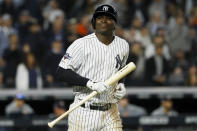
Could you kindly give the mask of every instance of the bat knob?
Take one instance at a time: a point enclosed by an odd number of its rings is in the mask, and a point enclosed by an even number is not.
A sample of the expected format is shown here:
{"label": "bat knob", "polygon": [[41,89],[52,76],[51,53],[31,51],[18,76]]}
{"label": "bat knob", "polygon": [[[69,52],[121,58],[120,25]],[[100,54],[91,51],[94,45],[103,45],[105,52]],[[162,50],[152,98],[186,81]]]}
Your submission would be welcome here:
{"label": "bat knob", "polygon": [[49,122],[48,125],[50,128],[53,128],[54,124],[53,122]]}

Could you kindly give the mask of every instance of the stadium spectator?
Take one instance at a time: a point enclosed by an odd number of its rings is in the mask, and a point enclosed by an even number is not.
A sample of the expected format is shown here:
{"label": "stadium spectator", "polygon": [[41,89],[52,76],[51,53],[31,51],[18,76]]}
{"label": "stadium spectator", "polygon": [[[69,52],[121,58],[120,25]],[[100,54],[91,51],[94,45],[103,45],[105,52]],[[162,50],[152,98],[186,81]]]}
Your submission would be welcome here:
{"label": "stadium spectator", "polygon": [[159,43],[155,45],[155,55],[150,58],[146,60],[145,69],[146,67],[145,72],[145,78],[147,82],[147,85],[156,86],[164,86],[166,83],[169,71],[169,65],[168,67],[169,61],[167,61],[163,55],[163,43]]}
{"label": "stadium spectator", "polygon": [[[25,102],[25,98],[23,94],[19,93],[20,94],[16,94],[16,96],[12,101],[12,102],[8,104],[5,108],[5,112],[7,117],[13,118],[21,120],[22,120],[26,119],[24,120],[26,121],[30,119],[33,114],[34,116],[34,110],[30,105]],[[30,130],[26,127],[7,127],[6,126],[5,131],[25,131]]]}
{"label": "stadium spectator", "polygon": [[[66,33],[64,25],[64,20],[63,18],[59,16],[60,17],[56,17],[51,26],[51,28],[50,28],[46,31],[45,32],[45,37],[47,38],[45,42],[47,43],[46,48],[47,51],[50,50],[51,45],[54,40],[57,40],[62,42],[63,43],[64,43],[66,39],[65,36],[66,36],[65,33]],[[64,47],[63,45],[62,47]]]}
{"label": "stadium spectator", "polygon": [[148,21],[147,25],[146,25],[149,31],[151,36],[157,35],[156,34],[156,33],[158,29],[159,28],[163,28],[165,26],[164,23],[163,19],[160,17],[162,17],[160,13],[160,12],[155,11],[155,13],[154,11],[150,18],[150,21]]}
{"label": "stadium spectator", "polygon": [[126,14],[131,14],[131,9],[130,9],[128,4],[128,0],[106,0],[108,1],[103,1],[103,3],[108,4],[109,4],[115,7],[118,13],[119,25],[123,28],[128,28],[130,26],[131,16],[132,15],[128,15]]}
{"label": "stadium spectator", "polygon": [[142,107],[132,104],[129,103],[129,101],[128,96],[126,96],[120,100],[119,103],[118,107],[120,114],[121,117],[134,117],[147,115],[147,114],[146,110]]}
{"label": "stadium spectator", "polygon": [[[49,118],[53,120],[54,119],[55,119],[65,112],[66,112],[65,105],[64,101],[58,101],[54,103],[53,106],[53,113],[49,114]],[[58,127],[51,128],[50,127],[48,131],[60,131],[67,130],[67,126],[65,127],[60,127],[56,126]]]}
{"label": "stadium spectator", "polygon": [[194,28],[197,32],[197,7],[196,6],[192,8],[190,12],[188,23],[190,26],[194,27]]}
{"label": "stadium spectator", "polygon": [[24,8],[28,10],[30,14],[33,18],[38,20],[39,23],[42,23],[42,16],[41,13],[42,15],[39,3],[40,0],[32,0],[34,1],[30,0],[25,0],[24,4]]}
{"label": "stadium spectator", "polygon": [[16,33],[17,33],[17,31],[13,26],[13,19],[10,14],[3,14],[2,17],[2,30],[7,37],[11,34]]}
{"label": "stadium spectator", "polygon": [[175,52],[175,54],[170,63],[171,63],[171,68],[173,68],[173,69],[177,67],[180,67],[182,70],[185,76],[185,74],[186,74],[189,67],[189,63],[188,60],[187,60],[185,55],[187,54],[185,53],[181,50],[177,50],[179,51]]}
{"label": "stadium spectator", "polygon": [[3,81],[6,88],[11,87],[9,88],[13,88],[15,87],[15,83],[16,69],[18,65],[21,61],[22,57],[22,54],[20,50],[19,51],[18,42],[18,38],[16,34],[12,34],[10,35],[9,36],[9,47],[6,49],[5,50],[3,54],[3,58],[5,62],[5,67],[3,69]]}
{"label": "stadium spectator", "polygon": [[189,35],[192,43],[190,52],[188,54],[187,59],[190,59],[187,61],[192,62],[196,62],[197,64],[197,36],[196,38],[197,33],[197,29],[195,30],[194,28],[190,28],[189,31]]}
{"label": "stadium spectator", "polygon": [[[2,55],[4,51],[8,46],[8,38],[4,30],[4,27],[2,18],[0,15],[0,61],[1,61],[2,61]],[[2,67],[2,66],[1,62],[0,62],[0,67]]]}
{"label": "stadium spectator", "polygon": [[170,52],[173,56],[177,51],[178,50],[182,50],[184,52],[188,52],[191,48],[191,40],[189,36],[189,31],[188,26],[185,22],[185,20],[183,14],[177,14],[175,17],[175,24],[172,26],[169,25],[169,32],[168,30],[169,35],[167,37],[167,41],[169,46]]}
{"label": "stadium spectator", "polygon": [[137,41],[141,42],[142,46],[144,49],[145,50],[147,50],[148,47],[152,45],[152,41],[149,33],[147,28],[146,27],[142,27],[138,33],[135,33],[134,38],[135,41]]}
{"label": "stadium spectator", "polygon": [[28,10],[22,10],[19,15],[18,18],[18,19],[15,23],[16,30],[18,31],[19,39],[20,43],[23,44],[25,39],[29,32],[28,31],[30,21],[31,23],[31,19],[32,19]]}
{"label": "stadium spectator", "polygon": [[135,71],[127,76],[125,82],[126,85],[133,86],[142,86],[144,82],[144,78],[145,66],[144,68],[145,62],[145,58],[143,52],[142,44],[140,42],[134,41],[136,42],[133,42],[130,48],[130,53],[128,59],[129,62],[132,61],[136,64],[136,68],[137,67]]}
{"label": "stadium spectator", "polygon": [[34,112],[33,108],[29,105],[26,103],[25,104],[24,95],[22,94],[17,94],[13,101],[9,104],[6,106],[5,111],[6,115],[11,117],[14,116],[14,117],[17,116],[19,117],[28,115],[32,115]]}
{"label": "stadium spectator", "polygon": [[[62,49],[62,45],[60,41],[53,41],[52,44],[51,50],[46,54],[43,65],[44,79],[45,84],[43,84],[47,87],[52,87],[57,86],[55,87],[63,86],[64,84],[58,80],[56,76],[56,72],[59,62],[63,56],[64,55],[64,51]],[[51,62],[52,61],[54,62]]]}
{"label": "stadium spectator", "polygon": [[3,0],[3,1],[0,5],[0,14],[6,14],[6,13],[11,15],[14,16],[15,14],[15,12],[13,2],[12,0]]}
{"label": "stadium spectator", "polygon": [[71,18],[70,20],[69,18],[68,25],[66,27],[67,32],[66,30],[66,36],[65,49],[67,49],[70,45],[72,43],[77,39],[81,37],[83,37],[78,33],[77,32],[77,19],[73,18]]}
{"label": "stadium spectator", "polygon": [[132,20],[134,17],[138,17],[142,23],[145,23],[143,24],[147,23],[148,19],[149,19],[148,15],[148,11],[149,3],[151,3],[143,0],[131,0],[133,1],[128,1],[130,8],[130,9],[132,13],[130,13],[131,17]]}
{"label": "stadium spectator", "polygon": [[50,28],[50,24],[54,22],[57,17],[64,17],[64,12],[59,8],[59,4],[57,0],[50,0],[50,2],[49,0],[47,4],[43,9],[42,14],[44,18],[44,24],[43,26],[45,30],[49,29]]}
{"label": "stadium spectator", "polygon": [[31,88],[41,88],[42,86],[42,81],[40,69],[37,65],[35,57],[32,53],[28,53],[26,54],[25,55],[24,62],[19,64],[17,67],[16,76],[16,89],[21,90],[27,90]]}
{"label": "stadium spectator", "polygon": [[168,45],[165,43],[164,39],[165,38],[161,36],[157,34],[157,35],[154,36],[152,42],[152,44],[148,44],[145,49],[145,53],[144,51],[145,56],[147,59],[153,56],[154,56],[155,52],[155,50],[156,46],[162,44],[162,46],[163,44],[162,53],[165,58],[169,60],[170,58],[170,53]]}
{"label": "stadium spectator", "polygon": [[148,9],[149,17],[150,17],[154,16],[157,11],[158,13],[160,18],[163,22],[166,18],[166,11],[165,13],[166,7],[166,0],[153,0],[149,6]]}
{"label": "stadium spectator", "polygon": [[131,22],[131,26],[135,31],[136,33],[140,33],[139,32],[143,26],[143,24],[138,17],[134,17],[134,20],[133,18]]}
{"label": "stadium spectator", "polygon": [[77,25],[77,33],[81,35],[81,36],[85,36],[85,35],[89,34],[89,30],[87,29],[91,28],[88,26],[91,26],[90,19],[88,15],[85,15],[81,17],[80,20],[80,21]]}
{"label": "stadium spectator", "polygon": [[0,58],[2,58],[2,55],[5,49],[8,47],[9,43],[9,36],[10,34],[14,34],[15,32],[15,35],[17,31],[13,28],[12,21],[12,19],[10,15],[8,14],[3,14],[0,19]]}
{"label": "stadium spectator", "polygon": [[185,76],[183,69],[180,67],[178,66],[174,68],[173,71],[169,76],[168,82],[169,86],[184,86],[185,84],[184,76]]}
{"label": "stadium spectator", "polygon": [[186,78],[187,82],[186,80],[187,84],[186,82],[187,85],[192,87],[197,86],[197,69],[196,65],[191,65],[193,66],[190,66],[187,76],[187,80]]}
{"label": "stadium spectator", "polygon": [[178,112],[174,110],[173,109],[173,104],[172,100],[168,97],[165,97],[161,99],[160,107],[159,107],[156,109],[152,111],[151,115],[154,116],[177,116],[178,114]]}
{"label": "stadium spectator", "polygon": [[29,24],[28,29],[28,33],[24,39],[24,43],[22,44],[26,43],[25,44],[29,45],[30,49],[30,50],[34,55],[36,57],[37,63],[40,67],[43,63],[43,57],[46,53],[47,51],[46,47],[45,38],[43,34],[43,32],[40,25],[39,24],[36,20],[35,21],[31,21]]}

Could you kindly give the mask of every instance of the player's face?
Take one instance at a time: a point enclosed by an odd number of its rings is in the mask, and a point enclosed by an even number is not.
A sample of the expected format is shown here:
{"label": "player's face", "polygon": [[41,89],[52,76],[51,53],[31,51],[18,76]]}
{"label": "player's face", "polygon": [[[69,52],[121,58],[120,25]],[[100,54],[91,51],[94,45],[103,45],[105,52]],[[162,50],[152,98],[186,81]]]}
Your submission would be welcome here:
{"label": "player's face", "polygon": [[115,22],[112,17],[103,15],[101,15],[96,18],[95,28],[97,33],[100,33],[105,35],[110,34],[112,34],[113,30],[114,32],[115,26]]}

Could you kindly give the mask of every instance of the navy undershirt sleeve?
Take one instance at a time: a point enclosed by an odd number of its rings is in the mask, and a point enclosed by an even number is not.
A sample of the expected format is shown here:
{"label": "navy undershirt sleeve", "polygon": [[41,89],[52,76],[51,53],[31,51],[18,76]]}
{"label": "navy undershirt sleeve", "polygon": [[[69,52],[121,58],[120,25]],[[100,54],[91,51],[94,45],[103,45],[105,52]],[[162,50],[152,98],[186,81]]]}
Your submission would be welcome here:
{"label": "navy undershirt sleeve", "polygon": [[65,69],[61,67],[58,67],[56,74],[58,79],[67,83],[71,85],[80,86],[86,86],[86,85],[89,80],[90,79],[81,76],[75,72],[70,69]]}

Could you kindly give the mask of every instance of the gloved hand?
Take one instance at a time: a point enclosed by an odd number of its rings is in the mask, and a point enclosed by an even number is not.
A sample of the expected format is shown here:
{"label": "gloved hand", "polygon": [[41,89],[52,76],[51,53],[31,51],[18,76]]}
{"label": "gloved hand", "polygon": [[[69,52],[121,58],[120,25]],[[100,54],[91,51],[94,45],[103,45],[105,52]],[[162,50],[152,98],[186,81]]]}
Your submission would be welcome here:
{"label": "gloved hand", "polygon": [[108,90],[108,89],[111,87],[107,85],[103,82],[93,82],[90,80],[89,80],[86,85],[86,86],[92,90],[97,91],[99,94],[104,92]]}
{"label": "gloved hand", "polygon": [[118,99],[120,100],[121,99],[126,95],[126,89],[123,83],[119,83],[116,88],[116,90],[114,96]]}

